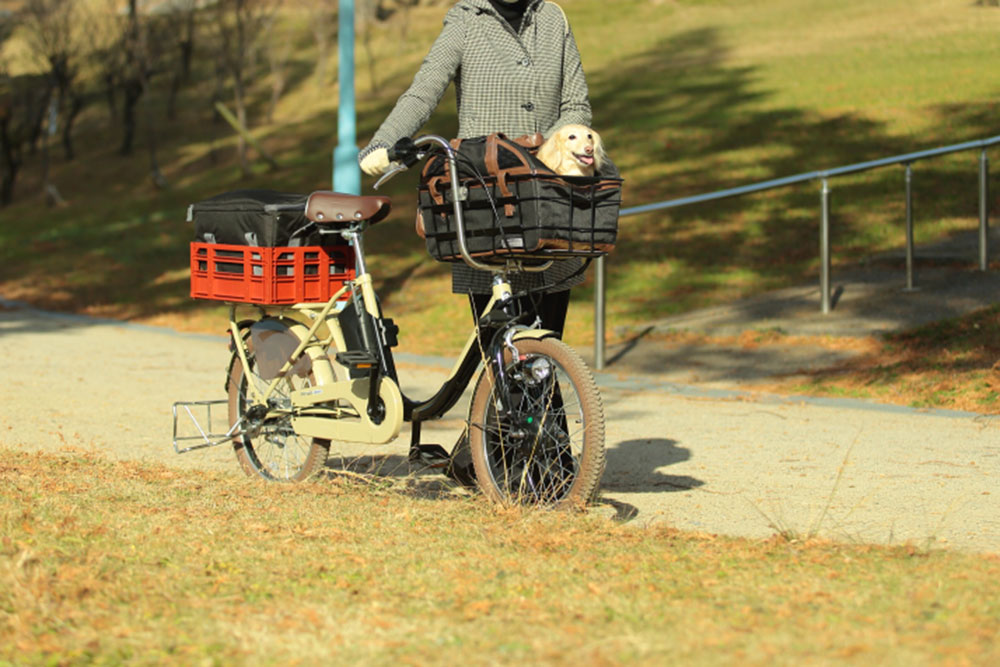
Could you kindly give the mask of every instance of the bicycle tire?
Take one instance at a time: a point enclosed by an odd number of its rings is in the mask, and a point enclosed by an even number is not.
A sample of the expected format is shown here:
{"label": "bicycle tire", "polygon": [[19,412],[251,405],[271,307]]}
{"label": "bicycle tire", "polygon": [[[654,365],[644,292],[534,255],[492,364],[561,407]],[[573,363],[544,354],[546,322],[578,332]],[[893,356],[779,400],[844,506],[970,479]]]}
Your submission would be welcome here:
{"label": "bicycle tire", "polygon": [[[325,466],[330,446],[329,440],[299,436],[292,430],[289,416],[279,419],[253,424],[251,431],[233,437],[234,452],[242,470],[246,475],[276,482],[302,482]],[[250,378],[246,378],[240,358],[234,353],[227,382],[228,394],[229,422],[231,427],[246,416],[247,408],[251,403],[247,395],[248,382],[253,381],[258,388],[265,389],[271,383],[258,376],[252,341],[248,336],[245,341],[250,369]],[[290,404],[287,391],[309,386],[315,382],[311,370],[305,378],[290,374],[279,386],[276,397],[272,400],[278,405]]]}
{"label": "bicycle tire", "polygon": [[476,384],[470,409],[469,432],[472,460],[479,487],[490,500],[504,504],[535,504],[558,507],[581,507],[596,499],[606,460],[603,404],[592,373],[577,353],[558,338],[517,340],[518,359],[514,359],[510,349],[504,352],[504,371],[510,396],[510,414],[500,415],[497,406],[499,389],[488,367],[482,372]]}

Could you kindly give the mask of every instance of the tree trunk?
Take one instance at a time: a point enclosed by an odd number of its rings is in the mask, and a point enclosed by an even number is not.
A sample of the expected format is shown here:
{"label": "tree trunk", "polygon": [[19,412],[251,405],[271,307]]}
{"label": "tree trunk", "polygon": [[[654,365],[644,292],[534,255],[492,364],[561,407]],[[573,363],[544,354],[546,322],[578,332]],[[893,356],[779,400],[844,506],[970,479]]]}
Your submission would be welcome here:
{"label": "tree trunk", "polygon": [[191,72],[191,66],[194,50],[194,28],[192,24],[190,28],[189,37],[180,43],[181,53],[181,73],[182,81],[185,83],[190,80]]}
{"label": "tree trunk", "polygon": [[132,154],[134,141],[137,128],[136,107],[142,95],[142,84],[134,79],[125,82],[123,87],[124,97],[122,116],[123,137],[120,152],[121,156],[127,156]]}
{"label": "tree trunk", "polygon": [[[167,181],[159,167],[157,155],[157,142],[156,131],[151,107],[150,96],[147,95],[143,97],[142,103],[147,134],[147,144],[149,153],[151,178],[155,186],[159,189],[165,189],[168,185]],[[145,71],[144,72],[141,84],[144,89],[148,87],[149,83]]]}
{"label": "tree trunk", "polygon": [[212,97],[212,109],[213,107],[212,123],[217,125],[224,121],[221,115],[217,110],[215,106],[217,102],[222,102],[224,98],[225,86],[225,79],[226,73],[224,65],[218,61],[215,68],[215,84]]}
{"label": "tree trunk", "polygon": [[42,136],[46,114],[53,92],[52,87],[47,87],[37,106],[33,106],[27,136],[30,156],[36,155],[38,150],[38,143]]}
{"label": "tree trunk", "polygon": [[42,169],[43,195],[48,206],[54,206],[63,202],[55,184],[50,181],[50,147],[53,137],[57,131],[56,123],[58,116],[58,99],[52,99],[50,103],[47,126],[42,141]]}
{"label": "tree trunk", "polygon": [[156,131],[152,119],[152,115],[149,110],[148,103],[143,105],[146,109],[147,142],[149,154],[151,178],[155,186],[159,189],[166,189],[169,185],[158,164]]}
{"label": "tree trunk", "polygon": [[113,122],[118,121],[116,89],[115,76],[110,73],[106,73],[103,77],[105,88],[105,96],[110,119]]}
{"label": "tree trunk", "polygon": [[0,207],[6,206],[12,202],[17,175],[22,163],[20,156],[20,147],[14,147],[14,140],[11,135],[11,125],[13,110],[11,112],[0,116],[0,155],[3,165],[2,179],[0,179]]}
{"label": "tree trunk", "polygon": [[176,117],[176,107],[180,89],[182,83],[180,74],[175,72],[172,76],[168,96],[166,112],[166,116],[168,120],[174,120]]}
{"label": "tree trunk", "polygon": [[193,12],[192,17],[184,26],[188,36],[179,42],[179,46],[181,54],[178,67],[172,76],[166,111],[167,118],[172,120],[176,118],[177,106],[177,101],[182,85],[190,81],[191,69],[194,47],[194,39]]}
{"label": "tree trunk", "polygon": [[67,111],[62,133],[62,143],[66,160],[71,161],[75,159],[75,153],[72,136],[73,127],[78,116],[84,107],[84,100],[82,95],[75,94],[71,94],[69,108]]}

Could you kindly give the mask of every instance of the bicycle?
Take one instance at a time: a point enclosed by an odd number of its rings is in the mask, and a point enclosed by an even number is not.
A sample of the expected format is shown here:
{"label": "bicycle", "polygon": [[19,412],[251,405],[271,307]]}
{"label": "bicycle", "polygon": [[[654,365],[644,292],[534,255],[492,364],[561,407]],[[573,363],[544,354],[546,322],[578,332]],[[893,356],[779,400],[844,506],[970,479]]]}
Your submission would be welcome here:
{"label": "bicycle", "polygon": [[[226,377],[226,401],[177,402],[174,407],[174,447],[179,452],[231,442],[243,472],[272,481],[301,482],[324,467],[332,439],[380,445],[396,439],[404,422],[411,422],[410,459],[436,468],[447,465],[450,455],[440,446],[421,443],[421,423],[439,418],[452,409],[475,376],[467,430],[477,485],[489,500],[504,503],[533,503],[558,506],[580,506],[595,499],[605,464],[603,404],[592,374],[578,354],[550,331],[540,329],[531,312],[520,312],[509,279],[509,271],[545,269],[508,256],[501,264],[483,263],[469,254],[464,231],[461,195],[452,199],[460,251],[465,264],[492,273],[492,295],[447,379],[430,398],[415,401],[401,393],[392,353],[398,328],[383,316],[364,254],[363,232],[386,217],[392,202],[386,197],[314,192],[306,200],[304,214],[323,234],[340,236],[353,250],[356,274],[323,303],[299,303],[281,306],[229,304],[230,362]],[[375,187],[433,153],[444,154],[450,166],[452,192],[461,193],[454,149],[442,137],[428,135],[394,146],[390,158],[401,163],[379,180]],[[205,431],[191,412],[192,405],[206,408],[223,403],[227,405],[229,430],[219,435]],[[188,411],[204,443],[181,450],[177,428],[179,408]]]}

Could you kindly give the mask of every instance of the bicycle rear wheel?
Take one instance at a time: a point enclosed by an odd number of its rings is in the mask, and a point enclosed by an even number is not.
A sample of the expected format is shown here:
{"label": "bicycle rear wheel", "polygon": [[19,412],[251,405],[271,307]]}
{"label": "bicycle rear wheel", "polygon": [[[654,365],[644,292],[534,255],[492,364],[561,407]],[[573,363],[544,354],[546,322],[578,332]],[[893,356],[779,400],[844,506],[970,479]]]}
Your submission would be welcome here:
{"label": "bicycle rear wheel", "polygon": [[500,395],[501,389],[488,368],[480,374],[470,407],[469,434],[473,464],[479,486],[490,499],[500,503],[582,506],[596,498],[605,464],[604,419],[602,402],[592,374],[577,353],[559,339],[517,340],[518,358],[505,351],[504,370],[507,401]]}
{"label": "bicycle rear wheel", "polygon": [[[263,393],[271,383],[260,376],[252,340],[248,337],[246,341],[249,373],[245,373],[241,362],[235,353],[228,380],[229,417],[230,427],[241,421],[242,434],[233,437],[234,451],[242,469],[249,477],[258,476],[270,481],[293,482],[303,481],[323,467],[327,459],[330,440],[304,437],[295,433],[289,416],[267,419],[255,413],[250,385]],[[291,408],[290,392],[313,385],[314,379],[311,371],[303,377],[291,372],[280,382],[275,393],[269,399],[270,408]]]}

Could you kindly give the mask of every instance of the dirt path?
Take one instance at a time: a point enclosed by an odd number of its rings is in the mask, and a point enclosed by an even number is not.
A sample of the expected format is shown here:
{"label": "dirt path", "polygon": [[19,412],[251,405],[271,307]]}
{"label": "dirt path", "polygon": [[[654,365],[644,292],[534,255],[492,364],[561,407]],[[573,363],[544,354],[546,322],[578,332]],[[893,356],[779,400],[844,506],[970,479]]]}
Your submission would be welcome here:
{"label": "dirt path", "polygon": [[[656,377],[601,378],[608,421],[608,467],[598,512],[644,524],[663,520],[679,528],[716,533],[764,537],[781,531],[879,543],[909,543],[1000,553],[1000,441],[994,421],[972,415],[923,414],[913,410],[852,402],[759,400],[740,393],[669,385]],[[177,456],[171,444],[173,401],[221,399],[227,354],[224,338],[179,334],[162,329],[103,322],[24,309],[0,309],[0,446],[23,450],[59,450],[72,447],[98,451],[112,458],[163,462],[176,467],[238,471],[231,452],[223,447]],[[440,365],[407,363],[405,354],[400,365],[404,391],[424,396],[446,371]],[[456,410],[450,420],[425,428],[425,440],[451,444],[459,431],[462,414]],[[397,442],[374,451],[401,461],[408,444],[407,429]],[[334,454],[351,455],[347,446]]]}

